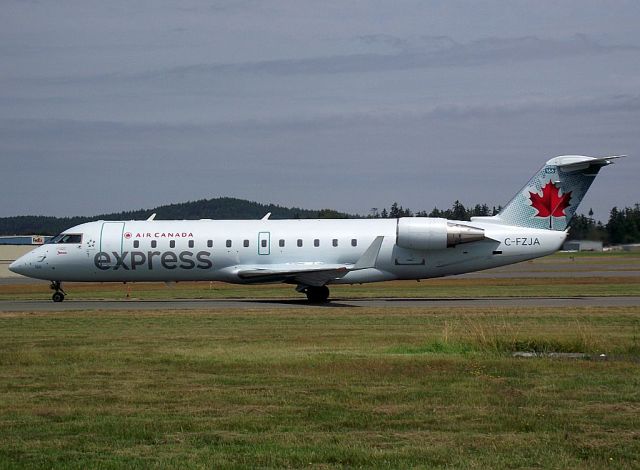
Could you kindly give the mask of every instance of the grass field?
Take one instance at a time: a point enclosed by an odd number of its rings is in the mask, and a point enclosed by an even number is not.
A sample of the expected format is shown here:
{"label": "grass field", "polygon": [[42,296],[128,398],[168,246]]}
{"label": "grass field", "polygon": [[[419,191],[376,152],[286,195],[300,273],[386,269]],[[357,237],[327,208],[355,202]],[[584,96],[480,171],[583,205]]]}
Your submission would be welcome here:
{"label": "grass field", "polygon": [[[290,305],[286,308],[224,309],[213,311],[120,311],[0,313],[0,468],[242,468],[263,467],[370,468],[638,468],[640,460],[640,307],[522,308],[425,308],[311,307]],[[545,295],[584,285],[587,292],[609,293],[614,285],[623,286],[622,292],[638,292],[637,277],[553,278],[557,290],[542,288],[544,279],[440,279],[419,284],[393,283],[376,285],[378,296],[412,295],[409,285],[420,289],[420,296],[472,296],[493,289],[500,295]],[[228,289],[223,295],[293,296],[291,287],[213,287],[212,292]],[[78,285],[72,296],[123,296],[124,286]],[[168,289],[151,283],[134,295],[152,296],[192,289],[194,297],[210,286],[200,284]],[[2,285],[2,296],[38,295],[43,286]],[[552,352],[586,353],[586,359],[564,359],[547,355]],[[516,350],[542,353],[534,358],[512,357]]]}
{"label": "grass field", "polygon": [[[636,308],[552,309],[431,309],[321,309],[146,313],[112,312],[1,315],[0,467],[93,468],[179,467],[183,468],[276,466],[423,467],[508,468],[519,467],[590,468],[599,467],[632,468],[640,462],[640,318]],[[528,359],[510,357],[513,350],[584,352],[594,355],[592,360]],[[608,360],[597,360],[600,353],[609,355]]]}
{"label": "grass field", "polygon": [[[484,279],[453,279],[449,278],[428,280],[418,283],[414,281],[397,281],[349,286],[331,286],[331,299],[385,298],[406,298],[491,297],[518,297],[615,296],[640,295],[640,277],[610,277],[605,279],[599,278],[565,278],[549,280],[542,278],[493,279],[489,282]],[[269,299],[305,299],[304,295],[297,293],[292,285],[262,285],[248,286],[203,282],[182,282],[168,288],[164,283],[130,283],[126,285],[109,283],[65,283],[64,287],[68,294],[67,300],[94,299],[136,299],[145,300],[168,299],[239,299],[246,298]],[[50,299],[52,293],[45,284],[0,285],[0,300],[25,300]]]}

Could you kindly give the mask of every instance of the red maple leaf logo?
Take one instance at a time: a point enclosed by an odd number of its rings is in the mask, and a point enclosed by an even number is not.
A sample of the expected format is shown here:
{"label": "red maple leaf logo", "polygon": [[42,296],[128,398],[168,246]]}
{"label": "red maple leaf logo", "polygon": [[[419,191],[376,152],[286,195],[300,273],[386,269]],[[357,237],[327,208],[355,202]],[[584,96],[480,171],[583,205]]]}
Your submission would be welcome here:
{"label": "red maple leaf logo", "polygon": [[561,217],[566,216],[564,210],[570,205],[571,195],[571,190],[561,196],[560,191],[550,180],[546,185],[542,187],[542,195],[530,191],[531,206],[539,212],[534,216],[539,217]]}

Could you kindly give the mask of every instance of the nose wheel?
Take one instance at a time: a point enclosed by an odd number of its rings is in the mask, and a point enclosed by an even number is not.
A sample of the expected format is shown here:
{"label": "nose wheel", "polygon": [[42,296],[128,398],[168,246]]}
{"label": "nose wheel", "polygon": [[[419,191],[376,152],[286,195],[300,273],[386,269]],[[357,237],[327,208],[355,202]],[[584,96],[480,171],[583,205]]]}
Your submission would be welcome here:
{"label": "nose wheel", "polygon": [[53,295],[52,296],[52,300],[55,302],[62,302],[64,299],[66,294],[62,288],[61,286],[61,282],[59,281],[52,281],[50,285],[50,288],[55,291]]}

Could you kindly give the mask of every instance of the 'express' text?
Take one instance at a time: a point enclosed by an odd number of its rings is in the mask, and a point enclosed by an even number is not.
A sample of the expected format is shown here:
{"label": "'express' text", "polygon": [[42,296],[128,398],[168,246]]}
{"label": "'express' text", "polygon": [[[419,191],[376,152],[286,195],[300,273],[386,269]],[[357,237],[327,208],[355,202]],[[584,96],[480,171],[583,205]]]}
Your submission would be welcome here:
{"label": "'express' text", "polygon": [[125,251],[121,253],[115,252],[108,253],[102,252],[97,253],[94,258],[94,263],[97,268],[104,271],[111,269],[116,270],[156,269],[158,265],[162,268],[172,270],[178,268],[188,270],[196,268],[199,269],[209,269],[213,267],[213,263],[211,259],[211,253],[207,251],[200,251],[196,253],[189,251],[183,251],[178,253],[170,251],[161,252],[159,251],[150,251],[146,252],[138,251],[129,252]]}

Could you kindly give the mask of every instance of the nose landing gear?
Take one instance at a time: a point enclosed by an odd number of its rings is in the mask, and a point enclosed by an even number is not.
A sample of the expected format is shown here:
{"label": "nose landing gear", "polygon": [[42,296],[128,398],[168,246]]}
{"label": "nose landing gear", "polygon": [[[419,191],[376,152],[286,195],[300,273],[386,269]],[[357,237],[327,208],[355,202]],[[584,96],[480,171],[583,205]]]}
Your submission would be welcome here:
{"label": "nose landing gear", "polygon": [[64,299],[66,294],[62,288],[61,286],[61,282],[59,281],[51,281],[50,288],[51,289],[55,291],[53,295],[52,296],[52,300],[55,302],[62,302]]}

